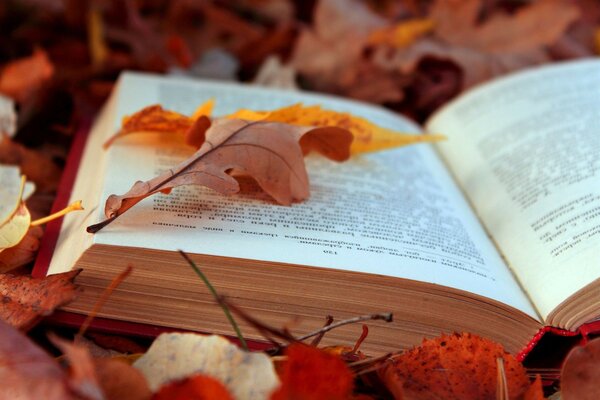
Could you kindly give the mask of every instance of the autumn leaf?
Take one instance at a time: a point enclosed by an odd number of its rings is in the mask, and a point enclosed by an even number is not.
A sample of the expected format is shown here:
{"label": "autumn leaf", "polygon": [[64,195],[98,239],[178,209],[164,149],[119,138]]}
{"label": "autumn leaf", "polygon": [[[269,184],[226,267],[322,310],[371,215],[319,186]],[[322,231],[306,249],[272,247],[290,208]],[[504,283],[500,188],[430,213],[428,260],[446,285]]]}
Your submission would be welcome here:
{"label": "autumn leaf", "polygon": [[[266,354],[258,353],[249,353],[240,349],[226,339],[217,335],[207,336],[190,333],[169,333],[158,336],[146,353],[133,364],[142,372],[146,378],[150,387],[154,391],[171,381],[178,380],[197,374],[207,375],[221,381],[234,398],[252,400],[264,399],[279,383],[271,360]],[[188,383],[193,386],[194,382]]]}
{"label": "autumn leaf", "polygon": [[25,265],[34,260],[38,250],[43,233],[43,230],[39,227],[30,227],[25,235],[17,245],[5,249],[0,252],[0,273],[5,273]]}
{"label": "autumn leaf", "polygon": [[76,399],[70,393],[66,384],[67,376],[56,361],[19,331],[5,322],[0,317],[0,368],[0,398],[11,399],[36,400],[40,399],[53,400],[63,400]]}
{"label": "autumn leaf", "polygon": [[566,358],[563,364],[561,374],[561,391],[563,400],[588,400],[600,398],[600,338],[596,338],[583,346],[574,347]]}
{"label": "autumn leaf", "polygon": [[25,176],[20,176],[19,167],[0,165],[0,197],[2,200],[0,203],[0,252],[5,249],[17,245],[26,234],[29,228],[31,219],[30,214],[23,201],[32,194],[35,188],[33,184],[26,182]]}
{"label": "autumn leaf", "polygon": [[27,330],[32,327],[39,318],[52,313],[54,309],[73,300],[77,293],[77,288],[73,281],[81,270],[73,270],[68,272],[37,279],[25,276],[15,276],[8,274],[0,274],[0,296],[2,304],[0,311],[0,319],[23,330]]}
{"label": "autumn leaf", "polygon": [[[121,129],[104,143],[104,148],[107,148],[116,140],[132,133],[153,132],[168,134],[179,134],[184,135],[188,134],[196,122],[202,116],[210,116],[214,105],[214,100],[211,99],[200,105],[190,117],[184,115],[173,111],[163,109],[160,105],[154,105],[146,107],[130,116],[124,116]],[[187,142],[194,145],[193,140]],[[208,128],[207,125],[204,130]]]}
{"label": "autumn leaf", "polygon": [[307,106],[299,103],[271,111],[256,111],[241,109],[226,118],[238,118],[253,121],[269,121],[285,123],[300,126],[329,126],[345,129],[352,133],[354,138],[351,148],[352,154],[376,151],[418,143],[439,141],[445,137],[438,135],[419,135],[402,133],[378,126],[361,117],[355,116],[346,112],[340,112],[324,109],[317,105]]}
{"label": "autumn leaf", "polygon": [[191,184],[202,185],[224,194],[233,194],[239,191],[239,184],[228,172],[232,170],[242,172],[254,178],[263,190],[281,204],[288,205],[295,201],[300,201],[309,197],[309,184],[304,162],[303,153],[315,150],[336,161],[342,161],[348,158],[352,135],[346,130],[334,127],[313,128],[295,126],[272,122],[253,122],[237,119],[220,119],[215,121],[206,132],[199,131],[196,137],[201,146],[190,158],[149,181],[135,183],[131,189],[123,195],[112,195],[106,200],[105,213],[108,219],[98,224],[88,227],[89,232],[96,232],[145,198],[158,192],[167,192],[174,187]]}
{"label": "autumn leaf", "polygon": [[44,50],[36,49],[31,56],[14,61],[6,65],[0,72],[0,93],[4,94],[14,99],[19,102],[23,100],[40,87],[54,74],[54,67]]}
{"label": "autumn leaf", "polygon": [[15,135],[16,129],[16,121],[17,117],[16,115],[15,104],[13,100],[7,97],[0,94],[0,137],[4,135],[11,137]]}
{"label": "autumn leaf", "polygon": [[281,386],[271,395],[270,400],[285,400],[289,399],[302,400],[346,400],[350,398],[354,387],[354,376],[339,356],[302,344],[293,344],[285,350],[286,359],[280,372]]}
{"label": "autumn leaf", "polygon": [[153,395],[152,400],[211,400],[215,399],[224,400],[232,400],[234,399],[224,385],[216,379],[209,376],[197,374],[185,379],[172,382],[165,384]]}
{"label": "autumn leaf", "polygon": [[421,346],[395,356],[379,372],[381,378],[390,391],[399,398],[404,395],[409,398],[449,400],[488,399],[496,399],[497,375],[497,357],[503,360],[510,399],[519,399],[530,386],[524,367],[511,355],[505,352],[501,345],[475,335],[465,333],[463,334],[446,335],[430,340],[424,340]]}
{"label": "autumn leaf", "polygon": [[145,400],[151,398],[151,392],[145,378],[141,372],[129,364],[117,358],[96,358],[94,361],[94,367],[102,390],[107,400],[120,400],[124,399],[131,400]]}

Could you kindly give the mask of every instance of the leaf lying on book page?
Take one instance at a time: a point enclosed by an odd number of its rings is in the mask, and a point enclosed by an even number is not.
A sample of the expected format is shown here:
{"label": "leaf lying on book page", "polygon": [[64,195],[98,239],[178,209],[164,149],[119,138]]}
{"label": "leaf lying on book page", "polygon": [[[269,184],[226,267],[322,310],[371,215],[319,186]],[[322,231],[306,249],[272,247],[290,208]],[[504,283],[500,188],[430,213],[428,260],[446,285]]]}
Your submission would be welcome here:
{"label": "leaf lying on book page", "polygon": [[600,338],[596,338],[583,346],[579,346],[572,349],[563,363],[561,375],[561,386],[562,398],[565,400],[581,400],[596,399],[600,398]]}
{"label": "leaf lying on book page", "polygon": [[217,119],[207,131],[197,130],[194,137],[201,146],[190,158],[160,175],[146,182],[136,182],[130,190],[122,196],[112,195],[106,200],[105,213],[108,219],[98,224],[88,227],[88,232],[96,232],[145,198],[158,192],[167,192],[174,187],[192,184],[205,186],[224,194],[233,194],[240,190],[238,182],[228,173],[232,170],[246,174],[255,179],[260,187],[280,204],[288,205],[295,201],[300,201],[309,197],[309,182],[304,162],[303,153],[315,150],[335,161],[343,161],[349,157],[349,149],[352,138],[351,133],[344,129],[333,127],[316,128],[295,126],[273,122],[253,122],[237,119]]}
{"label": "leaf lying on book page", "polygon": [[287,357],[280,372],[281,386],[271,395],[270,400],[296,399],[303,400],[346,400],[351,398],[354,385],[354,376],[340,357],[311,346],[300,344],[293,344],[284,351]]}
{"label": "leaf lying on book page", "polygon": [[210,400],[214,399],[225,400],[235,400],[225,386],[218,380],[207,375],[197,374],[181,380],[169,382],[164,385],[153,395],[152,400],[182,400],[186,399],[203,400]]}
{"label": "leaf lying on book page", "polygon": [[351,148],[352,154],[375,151],[424,142],[435,142],[443,139],[443,135],[426,135],[408,134],[384,128],[370,122],[366,119],[344,112],[340,112],[324,109],[317,105],[307,106],[300,103],[270,111],[256,111],[241,109],[226,118],[237,118],[254,121],[258,120],[280,122],[300,126],[331,126],[346,129],[351,132],[354,138]]}
{"label": "leaf lying on book page", "polygon": [[202,116],[210,116],[214,105],[214,100],[208,100],[197,108],[193,115],[189,117],[173,111],[163,109],[160,105],[155,105],[149,106],[129,116],[124,117],[121,129],[104,143],[104,148],[108,147],[116,140],[122,137],[133,133],[154,132],[169,134],[181,134],[185,135],[192,127],[195,121]]}
{"label": "leaf lying on book page", "polygon": [[0,92],[18,101],[22,101],[46,82],[54,73],[54,67],[44,50],[36,49],[32,55],[12,62],[6,65],[2,70],[0,74]]}
{"label": "leaf lying on book page", "polygon": [[406,397],[456,400],[494,399],[496,395],[497,373],[496,358],[503,358],[510,399],[519,399],[530,386],[524,367],[511,355],[505,352],[501,345],[475,335],[465,333],[463,334],[446,335],[430,340],[424,340],[422,345],[393,357],[379,372],[381,378],[390,391],[399,398]]}
{"label": "leaf lying on book page", "polygon": [[221,336],[208,336],[190,333],[168,333],[159,335],[146,353],[133,364],[145,375],[151,390],[155,391],[168,382],[181,379],[196,374],[202,374],[210,376],[220,381],[235,398],[252,400],[264,399],[279,383],[271,360],[266,354],[245,352]]}
{"label": "leaf lying on book page", "polygon": [[0,295],[2,299],[2,306],[0,310],[0,319],[23,330],[27,330],[32,327],[39,318],[52,313],[54,309],[71,301],[76,297],[77,287],[73,282],[74,278],[78,275],[81,270],[74,270],[67,272],[53,275],[43,278],[33,278],[26,276],[15,276],[7,274],[0,275]]}
{"label": "leaf lying on book page", "polygon": [[11,399],[36,400],[42,399],[53,400],[63,400],[76,399],[70,393],[67,386],[67,375],[60,367],[56,361],[19,331],[0,319],[0,370],[0,394],[2,398]]}

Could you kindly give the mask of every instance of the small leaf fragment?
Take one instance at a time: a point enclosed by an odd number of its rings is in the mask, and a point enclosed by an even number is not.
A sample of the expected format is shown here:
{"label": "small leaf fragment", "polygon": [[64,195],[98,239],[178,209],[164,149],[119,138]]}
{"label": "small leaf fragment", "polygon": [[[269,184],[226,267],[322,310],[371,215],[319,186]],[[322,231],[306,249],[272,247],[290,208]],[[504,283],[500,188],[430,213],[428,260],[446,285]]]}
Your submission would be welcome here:
{"label": "small leaf fragment", "polygon": [[19,102],[25,99],[33,92],[42,86],[54,73],[54,67],[44,50],[36,49],[31,56],[16,60],[9,63],[1,70],[0,77],[0,92],[14,99]]}
{"label": "small leaf fragment", "polygon": [[159,335],[146,353],[133,364],[145,375],[151,390],[155,391],[168,382],[185,378],[197,374],[210,376],[220,381],[235,398],[252,400],[264,399],[277,386],[279,382],[271,360],[266,354],[244,352],[224,338],[216,335],[208,336],[189,333],[168,333]]}
{"label": "small leaf fragment", "polygon": [[153,395],[152,400],[211,400],[215,399],[224,400],[232,400],[234,399],[224,385],[216,379],[205,375],[197,374],[184,379],[166,383]]}
{"label": "small leaf fragment", "polygon": [[408,47],[424,35],[433,31],[435,25],[433,20],[428,18],[414,18],[396,24],[390,27],[381,28],[374,31],[370,34],[367,43],[371,45],[388,45],[397,49]]}

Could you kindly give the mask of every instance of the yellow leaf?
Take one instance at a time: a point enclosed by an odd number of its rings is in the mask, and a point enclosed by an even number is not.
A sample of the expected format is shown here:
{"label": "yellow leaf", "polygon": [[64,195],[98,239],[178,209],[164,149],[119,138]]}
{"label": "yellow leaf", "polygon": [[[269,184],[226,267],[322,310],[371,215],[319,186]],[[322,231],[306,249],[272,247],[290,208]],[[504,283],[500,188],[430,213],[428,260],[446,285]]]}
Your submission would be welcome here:
{"label": "yellow leaf", "polygon": [[398,132],[378,126],[361,117],[354,116],[349,113],[339,112],[323,109],[319,106],[305,106],[299,103],[268,112],[264,111],[239,110],[233,114],[227,116],[227,118],[239,118],[254,121],[259,120],[285,123],[302,126],[333,126],[349,130],[353,135],[354,139],[351,148],[351,153],[355,154],[375,151],[424,142],[432,142],[441,140],[445,137],[438,135],[418,135]]}
{"label": "yellow leaf", "polygon": [[5,249],[17,245],[23,238],[26,234],[29,228],[31,219],[30,213],[24,203],[20,202],[18,208],[9,220],[0,226],[0,252]]}
{"label": "yellow leaf", "polygon": [[17,166],[0,165],[0,225],[2,225],[10,219],[20,206],[25,183],[25,178],[20,176],[21,175]]}
{"label": "yellow leaf", "polygon": [[207,116],[207,117],[211,115],[215,104],[215,99],[209,99],[204,103],[199,106],[192,115],[190,119],[195,120],[203,116]]}
{"label": "yellow leaf", "polygon": [[432,31],[434,27],[434,22],[432,19],[424,18],[425,19],[417,18],[401,22],[391,27],[388,27],[376,30],[371,33],[368,39],[368,43],[372,45],[378,45],[382,44],[391,46],[395,48],[401,48],[408,47],[421,37],[426,34]]}

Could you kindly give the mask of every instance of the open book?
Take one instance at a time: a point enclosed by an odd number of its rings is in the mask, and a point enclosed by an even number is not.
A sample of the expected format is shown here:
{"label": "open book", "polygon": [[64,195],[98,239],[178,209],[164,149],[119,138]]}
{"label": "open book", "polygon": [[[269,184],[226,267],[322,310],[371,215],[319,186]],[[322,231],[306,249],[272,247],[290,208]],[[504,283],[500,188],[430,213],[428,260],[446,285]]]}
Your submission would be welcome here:
{"label": "open book", "polygon": [[[423,130],[409,120],[382,108],[322,95],[133,73],[122,74],[114,93],[90,131],[70,199],[82,199],[87,211],[66,215],[49,266],[37,263],[35,275],[59,273],[75,267],[84,268],[77,281],[84,289],[78,300],[64,308],[75,313],[88,313],[108,283],[130,263],[134,272],[109,299],[99,315],[110,319],[226,334],[232,333],[223,313],[177,250],[186,250],[220,291],[253,316],[271,325],[288,327],[298,335],[320,328],[328,314],[340,319],[377,312],[394,312],[393,323],[373,323],[363,349],[372,354],[405,348],[442,332],[469,331],[501,342],[511,353],[521,351],[545,324],[573,331],[600,315],[600,61],[579,61],[534,69],[497,80],[468,91],[432,117],[424,130],[444,134],[449,138],[438,145],[419,145],[357,156],[342,164],[314,156],[306,161],[311,184],[311,199],[288,207],[277,205],[251,182],[243,182],[244,192],[228,198],[205,188],[188,186],[147,198],[97,234],[86,234],[85,227],[103,219],[104,202],[110,194],[124,194],[135,181],[151,178],[191,154],[194,150],[163,136],[131,135],[116,142],[105,152],[101,144],[119,128],[121,118],[155,102],[188,115],[205,100],[216,99],[215,116],[243,109],[268,110],[300,102],[353,113],[390,129],[417,133]],[[327,333],[328,343],[351,344],[359,337],[360,326],[347,326]],[[260,339],[259,333],[241,324],[247,337]]]}

